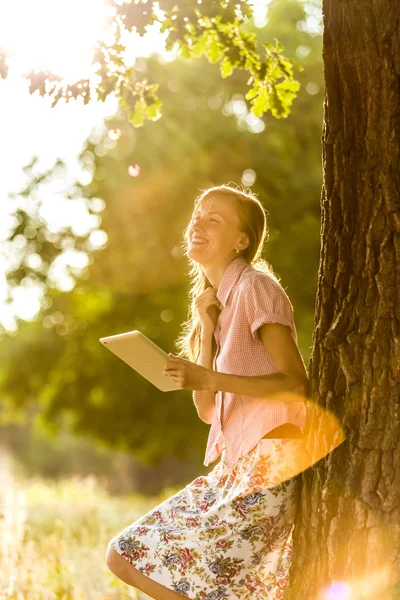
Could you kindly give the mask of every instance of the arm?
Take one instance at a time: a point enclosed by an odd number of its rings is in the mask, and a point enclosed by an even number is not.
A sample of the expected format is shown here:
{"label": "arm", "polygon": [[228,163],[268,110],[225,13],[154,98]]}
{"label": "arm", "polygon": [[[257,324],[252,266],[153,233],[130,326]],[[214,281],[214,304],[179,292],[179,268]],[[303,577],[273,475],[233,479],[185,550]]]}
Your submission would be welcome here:
{"label": "arm", "polygon": [[[204,422],[208,424],[211,424],[213,420],[215,412],[215,393],[216,387],[212,390],[193,391],[193,400],[196,407],[199,418]],[[200,355],[197,364],[206,368],[212,370],[213,355],[212,348],[213,334],[205,334],[201,333],[201,346]]]}
{"label": "arm", "polygon": [[[278,370],[274,373],[257,376],[241,376],[215,372],[211,372],[210,383],[213,389],[262,398],[274,401],[296,402],[303,401],[308,394],[308,380],[303,361],[296,344],[288,327],[279,323],[266,323],[259,328],[261,338],[268,352],[274,361]],[[284,392],[293,392],[293,396],[287,396]],[[303,396],[303,400],[299,399],[299,395]]]}
{"label": "arm", "polygon": [[243,376],[214,372],[214,376],[210,379],[212,388],[227,392],[262,398],[279,402],[284,401],[300,402],[299,398],[294,396],[293,397],[281,396],[280,392],[294,392],[300,385],[298,381],[294,379],[288,374],[281,372],[256,376]]}

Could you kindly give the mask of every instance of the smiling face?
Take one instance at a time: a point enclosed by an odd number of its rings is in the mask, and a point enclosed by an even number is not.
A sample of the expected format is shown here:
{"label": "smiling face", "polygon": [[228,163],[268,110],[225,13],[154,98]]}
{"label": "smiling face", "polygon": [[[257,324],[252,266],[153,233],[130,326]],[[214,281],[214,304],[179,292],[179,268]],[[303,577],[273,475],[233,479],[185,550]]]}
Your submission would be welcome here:
{"label": "smiling face", "polygon": [[246,247],[247,236],[240,231],[240,223],[234,202],[218,195],[214,195],[204,200],[194,211],[188,230],[188,256],[203,265],[207,265],[227,262],[240,255],[235,252],[235,248],[242,250]]}

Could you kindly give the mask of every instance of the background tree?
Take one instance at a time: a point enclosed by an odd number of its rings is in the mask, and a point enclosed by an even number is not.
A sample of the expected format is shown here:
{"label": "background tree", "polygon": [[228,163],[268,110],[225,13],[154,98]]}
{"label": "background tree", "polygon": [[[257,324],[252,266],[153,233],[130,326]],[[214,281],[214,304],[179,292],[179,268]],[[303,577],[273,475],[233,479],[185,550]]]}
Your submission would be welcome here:
{"label": "background tree", "polygon": [[[100,250],[93,250],[89,236],[77,236],[67,227],[49,236],[48,228],[39,211],[50,177],[62,177],[62,165],[57,161],[54,173],[41,173],[34,164],[27,167],[32,183],[15,198],[16,204],[26,208],[17,211],[18,224],[9,234],[8,254],[15,259],[8,275],[10,285],[19,285],[26,276],[45,285],[43,308],[35,323],[21,325],[17,336],[2,338],[3,395],[21,409],[39,401],[42,420],[56,433],[67,413],[72,430],[92,437],[112,448],[131,451],[140,461],[154,468],[168,455],[188,463],[194,475],[202,462],[208,427],[198,419],[189,392],[162,394],[99,344],[98,337],[120,331],[138,328],[165,349],[171,350],[187,314],[187,259],[181,253],[182,232],[190,217],[195,189],[225,181],[250,178],[269,211],[269,241],[265,253],[280,276],[295,306],[300,348],[305,359],[309,358],[319,247],[319,220],[318,197],[321,183],[319,134],[322,112],[321,38],[296,26],[307,18],[302,3],[280,2],[270,7],[267,26],[256,32],[261,41],[273,37],[282,38],[291,56],[300,47],[304,63],[299,98],[288,118],[278,121],[269,115],[261,119],[251,115],[245,101],[246,75],[239,71],[223,82],[218,69],[203,58],[190,63],[179,59],[164,65],[154,58],[137,60],[136,68],[160,83],[165,117],[142,128],[132,128],[123,109],[107,121],[102,132],[93,132],[81,154],[82,165],[94,176],[89,185],[78,184],[68,192],[72,203],[80,195],[87,199],[88,212],[101,218],[100,226],[107,235],[107,244]],[[69,268],[77,283],[71,292],[60,292],[48,276],[65,249],[74,249],[88,255],[88,266],[80,270]],[[129,177],[128,166],[137,162],[141,168],[140,177]],[[40,267],[31,267],[30,253],[42,257]],[[24,233],[28,236],[22,252],[17,248]],[[181,465],[175,477],[182,478],[188,473]],[[191,430],[191,445],[187,443],[188,422]],[[150,415],[152,435],[147,434]],[[163,478],[158,476],[158,485],[163,485]],[[118,140],[111,139],[119,129]]]}

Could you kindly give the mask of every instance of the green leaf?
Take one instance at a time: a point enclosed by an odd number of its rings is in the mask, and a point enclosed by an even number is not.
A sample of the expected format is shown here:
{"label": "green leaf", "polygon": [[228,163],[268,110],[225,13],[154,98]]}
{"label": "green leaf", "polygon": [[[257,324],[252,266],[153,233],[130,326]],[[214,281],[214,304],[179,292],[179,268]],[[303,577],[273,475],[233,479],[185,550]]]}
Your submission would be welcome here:
{"label": "green leaf", "polygon": [[276,86],[277,90],[281,90],[285,92],[287,91],[290,92],[297,92],[300,88],[300,82],[296,80],[292,80],[294,81],[284,81],[276,84]]}
{"label": "green leaf", "polygon": [[291,64],[286,60],[279,56],[278,55],[278,60],[283,70],[286,74],[289,79],[292,79],[293,77],[293,69]]}
{"label": "green leaf", "polygon": [[289,115],[289,110],[295,97],[297,92],[300,88],[301,84],[297,81],[283,81],[275,86],[277,96],[279,100],[282,105],[285,117],[288,113]]}
{"label": "green leaf", "polygon": [[162,105],[161,101],[155,101],[155,102],[147,106],[147,115],[150,120],[155,121],[159,119],[162,115],[160,109]]}
{"label": "green leaf", "polygon": [[256,99],[252,104],[251,110],[254,115],[259,117],[263,115],[267,111],[268,103],[267,94],[267,90],[264,85],[259,91],[259,93]]}
{"label": "green leaf", "polygon": [[180,44],[178,54],[182,59],[187,60],[188,60],[192,58],[192,54],[190,50],[186,45],[182,44]]}
{"label": "green leaf", "polygon": [[220,70],[222,78],[225,78],[229,76],[233,73],[234,67],[231,63],[227,57],[225,57],[221,63],[220,66]]}
{"label": "green leaf", "polygon": [[259,92],[259,86],[258,82],[256,82],[252,85],[254,86],[246,93],[245,98],[246,99],[251,99],[257,96]]}
{"label": "green leaf", "polygon": [[214,38],[212,38],[208,45],[207,51],[207,55],[212,63],[216,63],[221,57],[222,53],[222,51],[217,40]]}
{"label": "green leaf", "polygon": [[196,43],[192,45],[191,50],[192,56],[198,57],[204,54],[207,50],[207,40],[208,34],[204,34]]}
{"label": "green leaf", "polygon": [[281,77],[281,68],[280,70],[279,66],[274,66],[271,70],[269,74],[271,79],[273,79],[275,80]]}
{"label": "green leaf", "polygon": [[271,111],[271,114],[277,118],[279,118],[282,116],[286,116],[287,113],[284,111],[278,95],[276,91],[275,87],[273,87],[270,94],[268,96],[268,107]]}
{"label": "green leaf", "polygon": [[136,103],[135,108],[133,112],[133,116],[132,123],[134,127],[138,127],[142,126],[144,120],[145,114],[145,107],[146,109],[144,102],[142,98],[140,98]]}

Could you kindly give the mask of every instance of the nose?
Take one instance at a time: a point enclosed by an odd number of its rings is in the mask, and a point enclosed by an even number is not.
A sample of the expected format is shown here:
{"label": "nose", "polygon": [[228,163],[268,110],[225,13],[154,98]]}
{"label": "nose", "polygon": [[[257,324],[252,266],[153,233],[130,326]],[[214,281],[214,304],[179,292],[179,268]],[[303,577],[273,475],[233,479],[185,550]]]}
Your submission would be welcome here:
{"label": "nose", "polygon": [[198,233],[200,236],[203,230],[203,226],[199,227],[198,222],[199,224],[199,220],[197,220],[191,227],[192,233]]}

